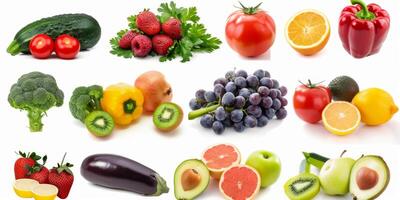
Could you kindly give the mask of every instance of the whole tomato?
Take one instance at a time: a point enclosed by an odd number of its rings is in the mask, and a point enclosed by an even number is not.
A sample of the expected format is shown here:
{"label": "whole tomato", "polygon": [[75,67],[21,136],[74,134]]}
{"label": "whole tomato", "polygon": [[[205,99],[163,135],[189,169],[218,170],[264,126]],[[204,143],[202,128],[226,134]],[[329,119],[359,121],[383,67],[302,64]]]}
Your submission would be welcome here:
{"label": "whole tomato", "polygon": [[79,40],[69,35],[65,34],[64,34],[57,37],[55,47],[56,54],[59,58],[66,59],[74,59],[80,50],[80,44]]}
{"label": "whole tomato", "polygon": [[293,98],[294,108],[297,115],[303,120],[309,123],[318,123],[322,118],[322,113],[325,107],[330,103],[332,98],[331,94],[330,89],[322,85],[318,84],[312,84],[310,80],[307,84],[303,84],[297,87]]}
{"label": "whole tomato", "polygon": [[242,9],[235,12],[230,15],[226,24],[225,32],[227,41],[231,48],[243,56],[250,57],[255,57],[260,55],[266,52],[273,44],[275,39],[276,31],[274,20],[263,10],[259,9],[261,3],[254,7],[245,7],[241,3]]}
{"label": "whole tomato", "polygon": [[50,57],[54,49],[54,43],[53,39],[49,36],[45,34],[37,34],[37,35],[33,37],[30,41],[29,46],[30,53],[31,53],[33,57],[41,59],[45,59]]}

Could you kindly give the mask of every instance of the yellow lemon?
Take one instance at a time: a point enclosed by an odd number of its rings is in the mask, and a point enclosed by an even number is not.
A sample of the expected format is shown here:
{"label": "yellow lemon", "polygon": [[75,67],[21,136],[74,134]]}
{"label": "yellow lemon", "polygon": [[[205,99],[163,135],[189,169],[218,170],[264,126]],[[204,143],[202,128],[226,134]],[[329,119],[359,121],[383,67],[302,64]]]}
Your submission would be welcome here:
{"label": "yellow lemon", "polygon": [[34,196],[32,192],[33,188],[34,188],[39,185],[39,182],[35,180],[29,179],[19,179],[15,181],[13,187],[15,192],[19,197],[24,198],[33,198],[33,196]]}
{"label": "yellow lemon", "polygon": [[58,188],[53,185],[47,184],[43,184],[36,186],[32,191],[34,195],[34,199],[37,200],[55,200],[57,196],[58,192]]}
{"label": "yellow lemon", "polygon": [[396,112],[398,112],[398,108],[395,104],[393,99],[391,95],[385,91],[381,89],[377,88],[370,88],[360,92],[353,98],[352,103],[360,110],[362,123],[363,122],[368,125],[373,126],[381,125],[389,121]]}
{"label": "yellow lemon", "polygon": [[323,123],[326,129],[330,132],[336,135],[340,135],[341,136],[350,134],[354,132],[360,126],[361,116],[359,110],[352,104],[348,102],[342,101],[336,101],[338,102],[333,102],[327,105],[324,110],[322,114]]}
{"label": "yellow lemon", "polygon": [[299,12],[290,19],[286,25],[285,32],[286,38],[291,47],[300,53],[307,56],[312,55],[318,52],[325,47],[329,39],[330,35],[330,25],[327,17],[322,13],[316,10],[304,10]]}

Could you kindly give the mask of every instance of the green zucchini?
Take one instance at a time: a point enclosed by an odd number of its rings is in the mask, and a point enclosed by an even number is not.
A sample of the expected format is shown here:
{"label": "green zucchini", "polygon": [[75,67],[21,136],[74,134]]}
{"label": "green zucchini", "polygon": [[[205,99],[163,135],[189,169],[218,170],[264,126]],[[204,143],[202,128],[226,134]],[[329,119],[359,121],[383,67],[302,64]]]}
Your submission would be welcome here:
{"label": "green zucchini", "polygon": [[63,34],[68,34],[76,38],[80,41],[81,46],[81,50],[85,50],[90,48],[96,45],[100,38],[101,34],[101,29],[99,24],[96,19],[88,15],[84,14],[62,14],[64,15],[59,15],[42,19],[31,23],[22,28],[15,36],[14,39],[7,49],[7,52],[12,55],[16,55],[19,53],[29,53],[29,42],[35,35],[44,33],[48,35],[54,39]]}

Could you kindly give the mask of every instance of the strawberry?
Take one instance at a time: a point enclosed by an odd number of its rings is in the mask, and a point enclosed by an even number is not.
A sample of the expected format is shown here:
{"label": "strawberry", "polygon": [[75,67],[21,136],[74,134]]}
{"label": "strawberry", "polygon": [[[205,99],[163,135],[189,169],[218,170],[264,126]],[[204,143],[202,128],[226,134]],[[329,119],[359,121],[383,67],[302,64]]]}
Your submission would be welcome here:
{"label": "strawberry", "polygon": [[137,15],[136,19],[136,23],[137,27],[147,35],[155,35],[159,33],[161,29],[159,20],[158,19],[156,15],[148,10],[145,10],[143,11]]}
{"label": "strawberry", "polygon": [[37,181],[41,184],[49,183],[48,182],[48,180],[49,170],[44,166],[47,160],[47,156],[46,155],[42,158],[43,162],[44,163],[40,164],[38,162],[33,166],[28,168],[29,171],[27,175],[28,175],[28,178],[33,179]]}
{"label": "strawberry", "polygon": [[161,34],[154,36],[152,39],[152,43],[153,49],[157,54],[161,55],[165,55],[167,54],[169,49],[174,43],[174,42],[169,36],[162,34]]}
{"label": "strawberry", "polygon": [[135,36],[140,35],[135,31],[131,30],[124,34],[124,35],[119,42],[119,47],[123,49],[130,49],[131,47],[131,42]]}
{"label": "strawberry", "polygon": [[42,158],[39,156],[34,152],[27,153],[27,154],[20,151],[17,153],[22,157],[18,159],[17,159],[14,165],[15,180],[16,179],[28,178],[29,169],[38,163],[36,162]]}
{"label": "strawberry", "polygon": [[50,170],[49,177],[49,184],[51,184],[57,187],[59,191],[57,196],[62,199],[66,199],[68,196],[74,181],[74,177],[72,172],[70,168],[74,166],[73,165],[69,163],[64,164],[64,160],[65,160],[66,155],[65,153],[61,163],[58,163],[57,166]]}
{"label": "strawberry", "polygon": [[181,38],[182,36],[181,22],[178,19],[172,18],[162,24],[162,28],[163,32],[169,36],[170,37],[177,40]]}
{"label": "strawberry", "polygon": [[131,47],[135,57],[144,57],[148,55],[152,49],[152,42],[150,38],[144,35],[138,35],[132,40]]}

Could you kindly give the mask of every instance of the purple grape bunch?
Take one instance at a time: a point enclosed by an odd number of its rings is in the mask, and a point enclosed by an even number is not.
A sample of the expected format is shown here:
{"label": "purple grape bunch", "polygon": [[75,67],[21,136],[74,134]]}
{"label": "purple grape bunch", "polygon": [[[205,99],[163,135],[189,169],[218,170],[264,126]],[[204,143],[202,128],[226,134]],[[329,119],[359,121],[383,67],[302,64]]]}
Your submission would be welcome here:
{"label": "purple grape bunch", "polygon": [[190,100],[189,105],[192,110],[189,114],[189,119],[193,119],[200,118],[200,123],[202,127],[211,129],[218,135],[222,134],[226,128],[232,127],[236,132],[244,132],[246,128],[265,127],[271,120],[276,119],[281,120],[287,117],[287,112],[285,108],[289,102],[285,97],[287,93],[287,88],[280,85],[276,79],[272,79],[269,72],[258,68],[253,74],[249,74],[244,70],[228,71],[223,78],[219,78],[214,81],[214,89],[207,91],[203,89],[196,91],[194,98]]}

